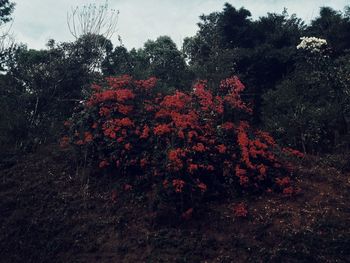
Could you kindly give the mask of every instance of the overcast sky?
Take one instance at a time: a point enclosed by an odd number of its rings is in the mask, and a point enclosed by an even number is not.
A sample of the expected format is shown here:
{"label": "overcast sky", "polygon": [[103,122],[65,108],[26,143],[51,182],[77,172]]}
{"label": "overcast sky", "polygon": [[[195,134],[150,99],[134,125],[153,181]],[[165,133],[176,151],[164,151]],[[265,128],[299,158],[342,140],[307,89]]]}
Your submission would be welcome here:
{"label": "overcast sky", "polygon": [[[109,7],[120,11],[117,28],[118,30],[112,40],[114,44],[118,44],[117,35],[121,36],[124,45],[129,49],[142,47],[143,43],[149,39],[155,39],[161,35],[168,35],[177,43],[178,47],[181,45],[183,38],[194,35],[197,29],[196,23],[199,22],[199,15],[222,10],[224,3],[228,2],[237,8],[244,7],[250,10],[254,19],[264,15],[268,12],[274,12],[281,13],[285,6],[290,14],[295,13],[307,22],[316,17],[318,13],[320,6],[330,6],[338,10],[343,10],[344,6],[349,4],[349,0],[225,0],[123,0],[109,0]],[[15,11],[13,15],[14,19],[12,30],[18,42],[26,43],[29,47],[37,49],[44,48],[48,40],[52,38],[59,42],[73,39],[68,30],[66,17],[69,10],[75,6],[93,3],[102,4],[106,0],[13,0],[16,4]]]}

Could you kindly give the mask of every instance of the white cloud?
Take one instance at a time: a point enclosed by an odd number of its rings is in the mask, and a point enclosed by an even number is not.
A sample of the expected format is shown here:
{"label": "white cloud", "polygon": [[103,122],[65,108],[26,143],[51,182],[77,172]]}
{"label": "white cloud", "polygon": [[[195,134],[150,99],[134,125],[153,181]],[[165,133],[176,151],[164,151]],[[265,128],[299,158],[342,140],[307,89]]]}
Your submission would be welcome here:
{"label": "white cloud", "polygon": [[[141,47],[146,40],[150,39],[154,39],[161,35],[169,35],[179,46],[184,38],[195,34],[199,20],[199,15],[222,10],[224,3],[227,2],[238,8],[242,6],[251,11],[254,19],[264,15],[268,12],[274,12],[281,13],[286,6],[289,13],[295,13],[304,20],[309,21],[317,16],[319,11],[319,6],[330,6],[341,11],[348,2],[345,0],[262,0],[258,1],[254,0],[168,0],[109,0],[110,7],[120,11],[118,25],[118,30],[117,34],[121,35],[124,45],[129,48],[136,47]],[[87,0],[14,0],[16,3],[16,8],[14,14],[14,20],[13,29],[18,41],[26,43],[32,48],[44,48],[48,39],[52,38],[58,41],[65,41],[73,39],[68,30],[66,18],[67,12],[73,6],[81,5],[92,3],[103,4],[104,0],[91,1]],[[112,40],[116,43],[117,38],[116,34]]]}

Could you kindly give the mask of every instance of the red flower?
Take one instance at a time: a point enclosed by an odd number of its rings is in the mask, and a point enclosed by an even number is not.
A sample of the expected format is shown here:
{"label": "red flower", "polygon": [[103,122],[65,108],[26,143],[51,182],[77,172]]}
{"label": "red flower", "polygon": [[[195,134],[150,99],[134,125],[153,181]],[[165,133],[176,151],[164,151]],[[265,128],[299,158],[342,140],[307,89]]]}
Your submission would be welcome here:
{"label": "red flower", "polygon": [[177,91],[176,91],[174,95],[171,95],[165,96],[163,100],[160,105],[164,108],[166,109],[181,110],[187,105],[188,105],[191,100],[190,96],[187,95],[187,94]]}
{"label": "red flower", "polygon": [[168,158],[170,162],[170,166],[174,169],[172,170],[178,171],[183,168],[183,163],[181,159],[181,158],[186,156],[186,155],[185,151],[180,148],[176,148],[178,149],[173,149],[168,152]]}
{"label": "red flower", "polygon": [[129,105],[125,105],[119,104],[117,108],[119,112],[125,115],[129,114],[133,110],[133,106]]}
{"label": "red flower", "polygon": [[101,91],[102,87],[100,85],[96,84],[92,84],[91,87],[95,92],[97,92]]}
{"label": "red flower", "polygon": [[293,187],[288,187],[283,189],[283,194],[287,196],[289,196],[293,194],[294,194],[294,190]]}
{"label": "red flower", "polygon": [[127,100],[133,99],[135,96],[133,92],[131,90],[127,89],[121,89],[114,92],[116,93],[116,97],[118,102],[125,102]]}
{"label": "red flower", "polygon": [[132,77],[131,77],[127,75],[121,75],[123,76],[113,77],[107,77],[106,79],[108,83],[109,86],[114,89],[118,89],[122,88],[126,86],[132,81]]}
{"label": "red flower", "polygon": [[149,137],[150,129],[146,124],[143,129],[142,133],[140,137],[141,139],[145,139]]}
{"label": "red flower", "polygon": [[236,204],[233,208],[234,214],[236,217],[247,217],[248,213],[246,206],[244,203],[240,203]]}
{"label": "red flower", "polygon": [[203,192],[207,191],[207,185],[201,182],[198,184],[197,183],[198,188],[202,191],[200,192]]}
{"label": "red flower", "polygon": [[291,148],[286,147],[288,148],[283,148],[282,151],[288,154],[290,154],[300,158],[303,158],[304,156],[304,154],[297,150],[295,150]]}
{"label": "red flower", "polygon": [[288,177],[284,177],[281,179],[282,178],[277,178],[276,181],[277,184],[282,187],[287,186],[290,184],[290,178]]}
{"label": "red flower", "polygon": [[163,135],[167,133],[170,133],[171,131],[171,130],[167,124],[161,124],[157,126],[153,129],[154,134],[159,135]]}
{"label": "red flower", "polygon": [[233,130],[235,126],[234,125],[232,122],[226,122],[222,124],[221,127],[223,129],[228,131],[229,130]]}
{"label": "red flower", "polygon": [[128,143],[124,145],[124,148],[129,151],[129,149],[130,151],[132,147],[130,143]]}
{"label": "red flower", "polygon": [[104,168],[108,166],[109,164],[109,162],[105,160],[103,160],[99,163],[99,167],[102,168]]}
{"label": "red flower", "polygon": [[136,86],[142,89],[147,90],[147,91],[150,90],[155,87],[157,80],[155,77],[152,77],[146,80],[143,80],[135,81]]}
{"label": "red flower", "polygon": [[144,158],[140,160],[140,165],[143,169],[147,164],[147,160],[148,159]]}
{"label": "red flower", "polygon": [[207,149],[206,148],[202,143],[198,143],[198,144],[192,147],[193,150],[199,152],[203,152]]}
{"label": "red flower", "polygon": [[265,176],[266,175],[267,167],[264,165],[262,164],[258,166],[259,172],[262,176]]}
{"label": "red flower", "polygon": [[223,153],[222,154],[226,152],[227,147],[223,144],[221,144],[216,147],[218,149],[219,153]]}
{"label": "red flower", "polygon": [[174,179],[172,182],[175,189],[175,192],[179,193],[182,192],[183,188],[185,184],[185,182],[183,180],[179,179]]}
{"label": "red flower", "polygon": [[197,137],[198,135],[199,134],[195,131],[189,131],[188,134],[188,142],[191,143],[193,138]]}
{"label": "red flower", "polygon": [[127,127],[131,127],[135,124],[127,117],[122,119],[120,119],[118,124],[120,125],[118,126]]}
{"label": "red flower", "polygon": [[269,133],[258,130],[259,131],[256,131],[257,136],[259,136],[259,138],[266,142],[268,145],[272,146],[276,146],[276,142],[275,141]]}
{"label": "red flower", "polygon": [[191,163],[188,168],[188,170],[191,174],[192,173],[197,170],[198,170],[198,165],[197,164],[193,164]]}
{"label": "red flower", "polygon": [[84,133],[85,137],[85,142],[89,143],[89,142],[93,141],[93,136],[90,132],[86,132]]}
{"label": "red flower", "polygon": [[239,165],[236,165],[235,172],[236,172],[236,176],[239,176],[237,177],[242,176],[243,176],[247,174],[247,171],[245,169],[241,169]]}
{"label": "red flower", "polygon": [[186,138],[185,137],[184,133],[181,129],[178,133],[178,137],[182,139]]}
{"label": "red flower", "polygon": [[213,165],[207,165],[205,168],[209,171],[214,171],[215,169]]}
{"label": "red flower", "polygon": [[220,88],[220,89],[225,91],[229,93],[224,97],[225,101],[230,104],[233,108],[242,110],[248,113],[252,113],[252,109],[247,106],[241,99],[240,94],[245,88],[245,87],[236,76],[235,77],[224,79],[226,80],[221,81]]}
{"label": "red flower", "polygon": [[214,109],[215,107],[213,100],[213,96],[212,96],[211,92],[206,90],[206,82],[204,81],[200,81],[195,84],[193,89],[194,91],[195,96],[199,99],[199,103],[203,111],[209,111]]}
{"label": "red flower", "polygon": [[101,107],[99,113],[100,116],[104,116],[106,117],[110,116],[111,110],[109,108],[105,107]]}
{"label": "red flower", "polygon": [[249,182],[249,178],[246,176],[241,176],[239,177],[240,181],[240,185],[244,186],[248,186],[247,185]]}

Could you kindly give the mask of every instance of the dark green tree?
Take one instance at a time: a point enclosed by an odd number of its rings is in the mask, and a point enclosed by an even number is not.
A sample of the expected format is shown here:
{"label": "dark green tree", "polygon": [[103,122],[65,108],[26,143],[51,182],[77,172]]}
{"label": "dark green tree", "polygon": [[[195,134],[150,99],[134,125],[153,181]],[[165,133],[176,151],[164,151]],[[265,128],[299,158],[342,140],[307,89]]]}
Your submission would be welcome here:
{"label": "dark green tree", "polygon": [[149,71],[151,75],[156,77],[166,84],[168,86],[178,89],[182,89],[186,88],[186,81],[184,81],[186,77],[186,65],[184,57],[181,52],[177,49],[176,45],[169,36],[160,36],[155,41],[149,40],[144,44],[143,50],[143,54],[147,60],[149,64]]}
{"label": "dark green tree", "polygon": [[330,45],[334,53],[340,55],[345,51],[350,49],[350,16],[349,7],[346,7],[344,12],[337,11],[329,7],[323,7],[320,9],[320,13],[318,17],[311,21],[311,25],[308,27],[307,34],[310,36],[320,37],[326,39]]}
{"label": "dark green tree", "polygon": [[220,80],[229,76],[237,71],[236,63],[239,59],[240,53],[240,49],[250,47],[254,45],[252,38],[254,35],[252,24],[250,17],[251,15],[249,11],[243,8],[238,10],[231,5],[226,3],[222,12],[214,12],[208,15],[202,15],[198,24],[199,30],[195,36],[184,40],[183,50],[189,63],[197,78],[204,79],[208,79],[210,86],[215,86]]}
{"label": "dark green tree", "polygon": [[81,99],[90,92],[90,85],[92,82],[102,78],[100,65],[112,48],[111,44],[107,46],[105,39],[101,38],[101,46],[92,45],[87,34],[73,43],[62,43],[56,44],[52,39],[48,42],[47,49],[41,50],[28,50],[26,46],[18,46],[12,54],[6,66],[7,70],[6,78],[11,83],[6,96],[10,96],[16,97],[17,101],[16,115],[20,115],[25,121],[21,121],[22,125],[22,130],[26,131],[26,135],[19,138],[28,146],[33,145],[57,138],[59,129],[62,125],[63,121],[70,116],[74,107],[78,105]]}
{"label": "dark green tree", "polygon": [[102,68],[104,76],[108,76],[129,75],[134,77],[137,79],[144,79],[150,76],[150,64],[147,58],[143,49],[138,49],[140,50],[133,49],[129,51],[122,45],[116,47],[106,58],[103,62]]}
{"label": "dark green tree", "polygon": [[0,26],[4,23],[6,23],[12,20],[12,19],[11,15],[14,10],[15,3],[11,2],[8,0],[0,0]]}
{"label": "dark green tree", "polygon": [[327,49],[318,51],[311,52],[311,49],[298,51],[298,58],[296,70],[290,74],[279,84],[275,90],[270,90],[264,95],[265,103],[263,110],[264,121],[266,128],[270,131],[279,139],[290,146],[299,148],[305,152],[312,153],[331,151],[339,144],[339,136],[346,133],[345,109],[347,104],[345,93],[345,87],[346,79],[341,79],[339,73],[339,69],[343,67],[339,64],[335,63],[334,59],[327,54]]}
{"label": "dark green tree", "polygon": [[237,9],[229,4],[225,4],[223,11],[201,16],[201,21],[198,25],[199,29],[197,33],[194,37],[185,39],[183,49],[186,55],[190,65],[197,78],[208,79],[214,88],[220,80],[234,74],[238,74],[247,86],[247,92],[244,96],[249,96],[255,107],[255,120],[260,123],[260,113],[261,97],[264,92],[275,87],[275,86],[285,75],[294,70],[296,46],[305,28],[302,20],[293,15],[289,16],[286,10],[281,14],[270,13],[254,22],[251,18],[251,13],[247,10],[243,8]]}

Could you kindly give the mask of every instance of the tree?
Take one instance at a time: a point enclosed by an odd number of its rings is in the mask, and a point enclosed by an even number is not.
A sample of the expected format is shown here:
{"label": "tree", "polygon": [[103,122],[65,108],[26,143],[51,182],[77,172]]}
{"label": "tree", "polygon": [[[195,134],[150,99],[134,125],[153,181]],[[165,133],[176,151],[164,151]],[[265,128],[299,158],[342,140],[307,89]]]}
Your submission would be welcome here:
{"label": "tree", "polygon": [[330,56],[323,39],[312,38],[299,46],[297,66],[295,71],[291,73],[277,86],[275,90],[271,90],[264,95],[264,102],[263,112],[264,122],[267,128],[286,144],[301,149],[305,152],[312,153],[330,151],[334,149],[339,142],[339,135],[346,133],[346,125],[344,117],[346,103],[344,93],[344,88],[341,84],[338,71],[340,65],[336,65]]}
{"label": "tree", "polygon": [[0,26],[12,20],[12,19],[11,15],[14,9],[15,4],[14,3],[9,1],[10,0],[0,0]]}
{"label": "tree", "polygon": [[123,46],[118,46],[108,55],[103,63],[103,73],[106,75],[123,75],[127,74],[139,79],[143,79],[153,76],[159,79],[160,85],[172,89],[182,89],[189,86],[185,84],[190,84],[192,79],[184,58],[182,52],[177,49],[176,45],[170,37],[166,36],[162,36],[154,40],[148,40],[143,47],[137,50],[133,49],[129,51]]}
{"label": "tree", "polygon": [[103,63],[103,74],[106,76],[130,75],[136,77],[134,78],[143,79],[148,77],[151,75],[150,68],[150,64],[148,59],[143,49],[135,50],[137,49],[131,49],[129,52],[123,45],[115,47],[113,51],[108,54]]}
{"label": "tree", "polygon": [[116,27],[118,19],[119,12],[108,8],[108,0],[105,3],[98,6],[95,4],[85,5],[82,7],[78,6],[72,9],[70,13],[67,13],[67,23],[70,31],[73,36],[78,40],[81,36],[88,35],[92,35],[96,36],[101,35],[105,37],[105,39],[110,39],[116,31]]}
{"label": "tree", "polygon": [[128,75],[132,75],[134,61],[132,60],[131,56],[128,51],[124,46],[117,46],[106,58],[103,62],[102,69],[103,67],[103,74],[107,76],[116,75],[122,75],[126,74]]}
{"label": "tree", "polygon": [[264,92],[275,87],[275,86],[285,75],[294,70],[295,56],[295,48],[305,28],[302,20],[293,15],[289,16],[286,10],[281,14],[269,13],[255,21],[251,20],[251,13],[247,10],[243,8],[237,9],[230,4],[226,4],[221,12],[215,12],[208,15],[204,15],[200,17],[201,21],[198,25],[199,29],[197,33],[194,37],[185,39],[183,49],[189,61],[190,68],[195,72],[197,78],[205,78],[209,80],[209,85],[215,87],[219,80],[227,77],[233,74],[239,74],[242,79],[247,85],[247,92],[244,96],[249,96],[255,107],[254,119],[260,124],[260,117],[261,97]]}
{"label": "tree", "polygon": [[103,62],[109,55],[113,49],[113,45],[111,41],[107,39],[102,35],[94,35],[90,34],[88,35],[83,35],[74,42],[69,43],[69,42],[62,44],[62,47],[68,51],[70,51],[68,55],[74,57],[77,61],[78,64],[83,64],[87,71],[92,74],[97,73],[102,73]]}
{"label": "tree", "polygon": [[145,56],[149,63],[150,69],[150,74],[158,78],[169,86],[177,89],[185,88],[184,81],[185,76],[186,72],[186,64],[184,58],[182,54],[177,48],[175,44],[170,37],[166,36],[160,36],[155,41],[149,40],[144,44],[143,51]]}
{"label": "tree", "polygon": [[[13,137],[22,135],[20,130],[16,128],[20,125],[18,125],[17,121],[22,121],[21,116],[14,116],[16,112],[15,110],[18,106],[18,90],[12,91],[11,86],[11,82],[7,76],[1,73],[0,78],[0,105],[1,109],[0,118],[0,145],[2,149],[6,149],[4,146],[15,142],[11,138],[7,138],[10,133]],[[2,31],[0,34],[0,70],[3,71],[5,62],[11,53],[12,50],[8,48],[13,46],[12,40],[9,36],[9,29],[4,29],[4,25],[12,20],[11,15],[14,9],[15,4],[7,0],[0,0],[0,30]]]}
{"label": "tree", "polygon": [[200,16],[200,23],[198,23],[199,30],[195,36],[190,38],[186,38],[183,46],[183,50],[187,58],[192,69],[195,73],[197,78],[205,78],[209,80],[209,85],[215,87],[221,79],[228,77],[236,72],[236,65],[238,58],[240,48],[246,48],[253,44],[251,37],[254,35],[252,25],[250,18],[251,15],[249,11],[243,8],[237,10],[231,4],[226,3],[222,12],[214,12],[207,15]]}
{"label": "tree", "polygon": [[307,31],[308,34],[314,36],[323,38],[327,40],[332,48],[334,53],[339,55],[343,54],[345,50],[350,49],[350,20],[349,11],[349,7],[345,8],[345,12],[337,11],[329,7],[321,7],[319,16],[310,22],[311,24]]}
{"label": "tree", "polygon": [[7,54],[10,50],[11,53],[11,48],[13,48],[13,38],[9,35],[10,27],[6,28],[5,29],[5,24],[11,21],[12,19],[11,15],[14,9],[15,4],[6,0],[0,0],[0,52],[0,70],[3,70],[3,64],[5,59],[6,61]]}
{"label": "tree", "polygon": [[[85,5],[82,7],[77,6],[67,13],[67,22],[69,30],[76,40],[77,43],[82,42],[81,44],[87,49],[86,55],[90,55],[89,57],[85,56],[93,71],[101,71],[101,63],[106,56],[105,52],[110,52],[113,48],[110,40],[116,31],[116,27],[118,20],[119,11],[113,9],[109,9],[107,0],[105,3],[98,6],[94,4]],[[91,61],[92,57],[96,61]],[[88,54],[93,53],[95,54]]]}
{"label": "tree", "polygon": [[[101,78],[101,73],[93,71],[91,67],[97,60],[100,64],[103,58],[101,56],[100,49],[96,49],[90,48],[90,38],[83,37],[72,43],[63,43],[57,44],[52,39],[48,42],[47,49],[41,50],[28,50],[26,46],[18,46],[7,63],[8,71],[6,77],[10,82],[7,96],[16,98],[17,102],[17,106],[11,116],[19,116],[26,121],[21,121],[22,127],[21,127],[25,134],[20,137],[24,143],[24,147],[54,139],[59,135],[57,132],[62,125],[63,121],[72,113],[74,107],[76,107],[86,94],[90,92],[89,86],[92,82]],[[105,45],[106,50],[112,49],[112,46]],[[106,42],[102,38],[101,42]]]}

